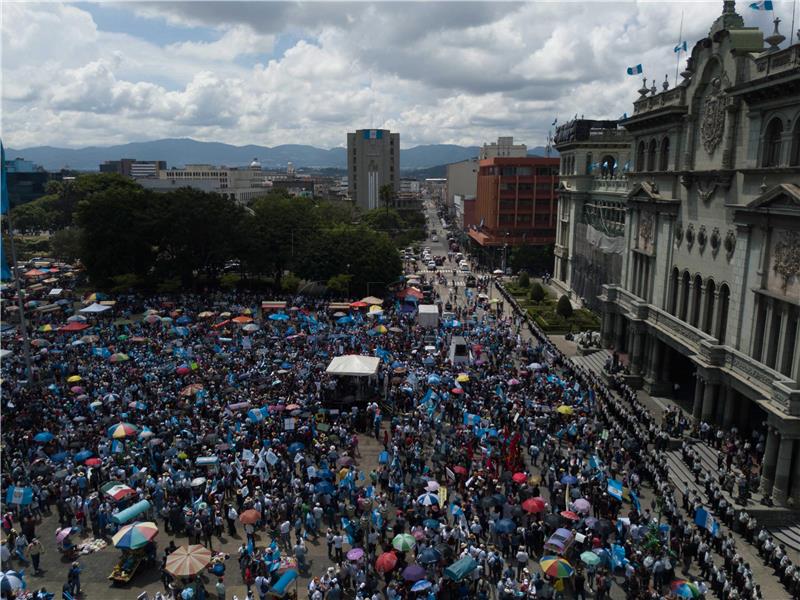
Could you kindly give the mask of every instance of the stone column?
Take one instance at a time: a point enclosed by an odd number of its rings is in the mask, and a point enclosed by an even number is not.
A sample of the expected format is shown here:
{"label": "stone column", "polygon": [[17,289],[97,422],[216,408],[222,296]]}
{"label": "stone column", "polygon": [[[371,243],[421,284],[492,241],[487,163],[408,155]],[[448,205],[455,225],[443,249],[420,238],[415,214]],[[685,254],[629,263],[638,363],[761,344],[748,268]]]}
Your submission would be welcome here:
{"label": "stone column", "polygon": [[790,483],[791,497],[793,500],[796,508],[800,503],[800,443],[796,443],[795,448],[793,466]]}
{"label": "stone column", "polygon": [[719,340],[719,336],[722,317],[723,316],[720,309],[720,297],[719,288],[716,288],[713,295],[713,308],[710,334]]}
{"label": "stone column", "polygon": [[643,341],[644,334],[636,328],[633,333],[633,346],[631,356],[631,375],[640,375],[641,371]]}
{"label": "stone column", "polygon": [[607,303],[603,310],[603,328],[600,341],[604,348],[608,348],[611,344],[611,340],[613,336],[615,314],[609,311],[609,307]]}
{"label": "stone column", "polygon": [[778,453],[774,482],[774,486],[772,492],[773,499],[776,504],[785,505],[787,498],[788,499],[791,465],[794,443],[793,439],[782,436]]}
{"label": "stone column", "polygon": [[687,297],[687,302],[686,313],[684,320],[691,325],[693,323],[695,310],[695,303],[694,299],[695,291],[694,289],[695,285],[694,279],[690,279],[689,284],[689,291]]}
{"label": "stone column", "polygon": [[653,337],[651,347],[650,359],[648,371],[653,383],[655,383],[662,379],[660,376],[661,368],[661,359],[662,351],[661,342],[655,337]]}
{"label": "stone column", "polygon": [[713,424],[714,420],[714,402],[717,389],[720,385],[707,381],[705,386],[702,403],[701,418],[702,421]]}
{"label": "stone column", "polygon": [[736,405],[739,403],[737,393],[731,385],[725,387],[724,409],[722,425],[724,429],[729,429],[733,426],[736,412]]}
{"label": "stone column", "polygon": [[707,311],[707,304],[706,300],[707,296],[707,283],[703,282],[701,285],[700,300],[700,305],[699,309],[700,313],[697,322],[697,328],[702,331],[706,331],[704,329]]}
{"label": "stone column", "polygon": [[705,381],[698,375],[696,379],[694,398],[692,411],[692,415],[695,420],[700,420],[703,402]]}
{"label": "stone column", "polygon": [[764,326],[761,349],[755,358],[764,364],[768,364],[770,349],[772,342],[772,325],[774,305],[774,300],[771,298],[766,298],[767,306],[766,306]]}
{"label": "stone column", "polygon": [[787,336],[789,325],[789,318],[790,316],[788,303],[780,302],[778,309],[780,314],[780,319],[778,339],[773,367],[775,370],[783,373],[784,365],[784,359],[788,360],[789,356],[788,348],[786,348]]}
{"label": "stone column", "polygon": [[762,468],[760,490],[762,494],[771,494],[774,482],[779,445],[779,439],[776,431],[773,427],[769,427],[766,443],[764,455],[762,462]]}
{"label": "stone column", "polygon": [[619,313],[616,313],[615,318],[615,349],[620,352],[624,345],[624,324],[625,316]]}
{"label": "stone column", "polygon": [[683,320],[685,315],[685,312],[683,304],[683,292],[684,280],[681,273],[679,273],[677,283],[677,291],[676,300],[674,308],[673,314],[680,319]]}
{"label": "stone column", "polygon": [[798,310],[798,320],[796,328],[796,332],[794,344],[794,364],[791,376],[795,381],[800,380],[800,310]]}

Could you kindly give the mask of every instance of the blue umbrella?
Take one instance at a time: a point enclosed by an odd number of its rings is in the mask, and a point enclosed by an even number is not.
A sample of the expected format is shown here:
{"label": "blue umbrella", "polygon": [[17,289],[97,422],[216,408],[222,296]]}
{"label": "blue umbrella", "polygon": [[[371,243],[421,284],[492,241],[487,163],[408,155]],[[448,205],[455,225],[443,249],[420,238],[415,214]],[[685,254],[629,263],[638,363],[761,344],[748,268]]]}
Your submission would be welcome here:
{"label": "blue umbrella", "polygon": [[333,485],[330,481],[323,481],[315,485],[315,492],[322,494],[328,494],[333,493],[334,489],[335,489]]}
{"label": "blue umbrella", "polygon": [[438,520],[434,519],[427,519],[423,521],[423,525],[428,528],[434,530],[438,530],[441,525],[441,524]]}
{"label": "blue umbrella", "polygon": [[439,502],[438,495],[431,493],[426,493],[419,496],[417,500],[418,503],[424,506],[438,505]]}
{"label": "blue umbrella", "polygon": [[180,325],[184,325],[190,323],[191,323],[191,318],[185,315],[183,315],[176,320],[176,323]]}
{"label": "blue umbrella", "polygon": [[55,436],[51,433],[46,431],[37,433],[34,437],[33,440],[38,443],[47,443],[53,440]]}
{"label": "blue umbrella", "polygon": [[51,455],[50,457],[51,461],[56,462],[63,462],[68,457],[68,453],[63,451],[58,453]]}
{"label": "blue umbrella", "polygon": [[334,474],[328,469],[321,469],[317,471],[317,477],[320,479],[324,479],[331,480],[334,478]]}
{"label": "blue umbrella", "polygon": [[433,374],[428,377],[428,384],[433,385],[437,385],[441,382],[441,378],[437,375]]}
{"label": "blue umbrella", "polygon": [[189,335],[190,332],[188,328],[184,326],[181,326],[173,328],[173,332],[177,335],[184,337]]}
{"label": "blue umbrella", "polygon": [[411,587],[411,591],[414,592],[423,591],[428,589],[432,586],[431,582],[423,579],[423,580],[418,581]]}
{"label": "blue umbrella", "polygon": [[353,317],[351,316],[345,316],[337,319],[336,323],[339,324],[350,324],[354,322],[355,321]]}
{"label": "blue umbrella", "polygon": [[286,321],[290,318],[287,314],[283,313],[275,313],[268,316],[269,320],[276,321]]}
{"label": "blue umbrella", "polygon": [[379,464],[388,464],[389,460],[389,453],[386,451],[382,451],[379,456],[378,460]]}
{"label": "blue umbrella", "polygon": [[495,530],[499,533],[510,533],[516,530],[516,525],[514,521],[510,519],[501,519],[495,523]]}
{"label": "blue umbrella", "polygon": [[561,480],[560,480],[562,484],[567,485],[573,485],[577,483],[577,478],[574,476],[567,474],[563,476],[562,476]]}
{"label": "blue umbrella", "polygon": [[435,361],[432,357],[428,356],[423,359],[423,364],[428,365],[432,365],[436,362]]}
{"label": "blue umbrella", "polygon": [[94,454],[92,451],[88,450],[82,450],[75,455],[75,461],[78,462],[82,462],[93,456]]}
{"label": "blue umbrella", "polygon": [[295,454],[300,451],[304,449],[304,444],[300,442],[295,442],[288,446],[288,452],[291,454]]}
{"label": "blue umbrella", "polygon": [[434,548],[429,547],[420,552],[416,559],[419,564],[433,564],[438,562],[443,558],[440,552]]}
{"label": "blue umbrella", "polygon": [[289,363],[284,361],[280,366],[281,369],[291,369],[292,367],[293,366]]}

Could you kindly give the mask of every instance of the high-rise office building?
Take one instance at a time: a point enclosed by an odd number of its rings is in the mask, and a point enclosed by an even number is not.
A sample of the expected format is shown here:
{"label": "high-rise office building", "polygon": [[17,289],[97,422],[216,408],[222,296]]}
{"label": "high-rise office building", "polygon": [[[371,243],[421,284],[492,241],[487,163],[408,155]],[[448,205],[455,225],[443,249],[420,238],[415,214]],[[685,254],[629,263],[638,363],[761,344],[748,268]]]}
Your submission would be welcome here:
{"label": "high-rise office building", "polygon": [[348,185],[350,197],[360,207],[365,210],[375,209],[381,206],[380,190],[383,185],[391,185],[394,197],[399,190],[400,174],[400,137],[398,133],[392,133],[388,130],[366,129],[347,134],[348,172]]}

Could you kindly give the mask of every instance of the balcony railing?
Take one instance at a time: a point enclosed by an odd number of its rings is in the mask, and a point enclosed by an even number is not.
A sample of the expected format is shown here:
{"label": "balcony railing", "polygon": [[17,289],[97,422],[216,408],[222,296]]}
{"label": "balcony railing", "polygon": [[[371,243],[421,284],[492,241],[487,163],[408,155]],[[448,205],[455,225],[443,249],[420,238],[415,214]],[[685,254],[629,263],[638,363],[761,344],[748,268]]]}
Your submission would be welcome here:
{"label": "balcony railing", "polygon": [[666,107],[683,105],[686,91],[686,87],[675,87],[673,88],[651,96],[642,97],[634,102],[634,115],[642,114],[654,110]]}
{"label": "balcony railing", "polygon": [[595,191],[609,193],[618,193],[623,194],[628,192],[632,187],[630,180],[626,177],[595,177],[592,183],[592,190]]}
{"label": "balcony railing", "polygon": [[800,47],[796,44],[785,49],[772,53],[766,55],[756,59],[756,68],[759,73],[759,77],[787,71],[800,66]]}

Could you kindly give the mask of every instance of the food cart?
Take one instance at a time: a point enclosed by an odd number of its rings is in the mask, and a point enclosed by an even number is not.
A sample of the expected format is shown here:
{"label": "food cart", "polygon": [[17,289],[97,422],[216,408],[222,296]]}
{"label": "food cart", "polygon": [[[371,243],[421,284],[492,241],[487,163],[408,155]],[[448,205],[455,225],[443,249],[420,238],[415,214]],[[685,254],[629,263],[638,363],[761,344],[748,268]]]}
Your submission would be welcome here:
{"label": "food cart", "polygon": [[128,583],[132,578],[141,564],[148,561],[155,562],[156,552],[154,539],[158,532],[158,528],[154,522],[135,522],[120,529],[112,538],[113,545],[122,550],[122,555],[110,574],[107,578],[115,583]]}

